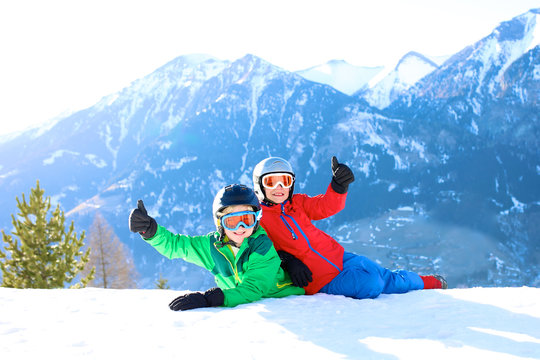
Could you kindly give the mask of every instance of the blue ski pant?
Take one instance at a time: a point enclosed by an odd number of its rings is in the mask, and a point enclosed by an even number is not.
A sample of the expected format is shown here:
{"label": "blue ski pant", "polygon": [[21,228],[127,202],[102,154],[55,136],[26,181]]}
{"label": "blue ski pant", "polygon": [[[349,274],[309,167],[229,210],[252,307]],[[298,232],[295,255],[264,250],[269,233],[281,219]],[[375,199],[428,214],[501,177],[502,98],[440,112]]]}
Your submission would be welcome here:
{"label": "blue ski pant", "polygon": [[418,274],[404,270],[399,270],[391,271],[379,265],[366,257],[358,255],[353,253],[345,252],[343,258],[343,270],[329,283],[318,292],[336,295],[342,295],[358,299],[371,298],[375,298],[381,294],[404,293],[413,290],[423,289],[424,285],[423,281]]}

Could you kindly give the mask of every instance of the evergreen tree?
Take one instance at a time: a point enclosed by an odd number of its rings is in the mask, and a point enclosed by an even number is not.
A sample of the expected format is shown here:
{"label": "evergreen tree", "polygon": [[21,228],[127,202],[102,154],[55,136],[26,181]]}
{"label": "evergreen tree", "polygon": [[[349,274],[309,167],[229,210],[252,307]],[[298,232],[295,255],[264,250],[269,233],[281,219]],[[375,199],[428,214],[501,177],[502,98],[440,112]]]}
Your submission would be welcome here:
{"label": "evergreen tree", "polygon": [[118,238],[111,227],[100,213],[96,213],[94,220],[88,233],[90,253],[89,261],[83,271],[83,275],[88,273],[95,267],[95,278],[87,285],[95,287],[120,289],[125,288],[136,288],[136,281],[139,276],[135,268],[133,259],[126,247]]}
{"label": "evergreen tree", "polygon": [[[50,197],[44,198],[44,190],[40,188],[38,180],[35,188],[31,189],[28,203],[23,192],[21,201],[16,197],[17,205],[19,212],[16,217],[12,215],[13,232],[10,236],[2,230],[3,243],[7,245],[5,254],[0,248],[0,269],[2,273],[2,286],[18,288],[62,288],[73,281],[83,269],[89,258],[89,252],[82,253],[84,231],[78,239],[72,221],[66,233],[64,213],[58,204],[47,221],[47,216],[51,207]],[[93,272],[89,272],[86,277],[81,277],[80,282],[71,287],[84,287],[93,276]]]}
{"label": "evergreen tree", "polygon": [[168,280],[162,277],[162,275],[160,272],[160,276],[159,278],[156,282],[155,284],[157,289],[170,289],[170,287],[168,284]]}

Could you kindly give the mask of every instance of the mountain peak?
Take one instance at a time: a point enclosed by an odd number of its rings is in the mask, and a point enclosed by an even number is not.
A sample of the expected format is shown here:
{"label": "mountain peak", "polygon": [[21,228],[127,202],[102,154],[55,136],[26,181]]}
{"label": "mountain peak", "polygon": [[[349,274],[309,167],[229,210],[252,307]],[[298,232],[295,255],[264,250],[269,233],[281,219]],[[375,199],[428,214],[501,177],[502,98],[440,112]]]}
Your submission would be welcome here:
{"label": "mountain peak", "polygon": [[297,71],[298,74],[308,80],[329,85],[341,92],[346,94],[351,95],[366,87],[370,80],[383,70],[383,66],[375,67],[364,67],[352,65],[343,60],[331,60],[326,63],[309,68],[305,70]]}
{"label": "mountain peak", "polygon": [[[503,76],[516,60],[538,45],[540,37],[537,25],[540,9],[533,9],[508,21],[504,21],[487,36],[466,47],[451,57],[441,66],[430,74],[418,84],[417,89],[405,96],[404,103],[409,104],[410,98],[421,97],[435,99],[450,99],[462,96],[478,97],[495,95],[503,90]],[[474,112],[479,113],[481,109],[477,107]]]}
{"label": "mountain peak", "polygon": [[398,69],[409,61],[414,60],[420,60],[420,61],[432,66],[432,67],[437,68],[438,66],[436,63],[422,54],[415,51],[411,51],[407,53],[399,60],[399,61],[396,67],[396,70],[400,70]]}
{"label": "mountain peak", "polygon": [[249,54],[246,54],[242,57],[236,60],[235,63],[238,62],[246,64],[248,63],[257,64],[267,64],[273,66],[275,66],[261,58],[253,54],[247,53]]}
{"label": "mountain peak", "polygon": [[177,59],[182,61],[188,64],[195,65],[205,62],[209,60],[217,61],[221,61],[215,57],[212,56],[207,54],[186,54],[188,55],[183,55],[177,58]]}
{"label": "mountain peak", "polygon": [[538,30],[535,30],[538,25],[538,16],[540,13],[540,8],[536,9],[533,9],[508,21],[501,22],[499,26],[493,31],[492,35],[496,37],[500,41],[518,41],[528,37],[535,40],[535,44],[539,43],[540,38],[538,34]]}
{"label": "mountain peak", "polygon": [[423,55],[417,52],[411,51],[404,55],[393,70],[379,73],[371,82],[369,90],[365,91],[362,95],[371,105],[381,109],[388,107],[398,97],[421,79],[438,68],[438,65]]}

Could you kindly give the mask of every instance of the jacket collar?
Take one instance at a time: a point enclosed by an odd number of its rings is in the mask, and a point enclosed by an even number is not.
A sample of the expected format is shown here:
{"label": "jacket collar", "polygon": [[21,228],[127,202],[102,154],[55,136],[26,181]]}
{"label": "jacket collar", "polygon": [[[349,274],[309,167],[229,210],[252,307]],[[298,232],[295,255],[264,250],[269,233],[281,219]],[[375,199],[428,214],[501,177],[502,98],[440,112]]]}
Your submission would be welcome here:
{"label": "jacket collar", "polygon": [[284,203],[279,204],[275,204],[261,203],[262,206],[266,209],[273,212],[281,212],[285,206],[286,206],[290,203],[288,199],[283,202]]}
{"label": "jacket collar", "polygon": [[[250,236],[244,239],[244,240],[238,250],[234,255],[232,259],[238,260],[243,253],[249,246],[249,241],[253,239],[255,239],[262,235],[267,235],[266,231],[260,226],[258,226],[257,230]],[[232,241],[231,243],[227,242],[224,246],[229,245],[232,247]]]}

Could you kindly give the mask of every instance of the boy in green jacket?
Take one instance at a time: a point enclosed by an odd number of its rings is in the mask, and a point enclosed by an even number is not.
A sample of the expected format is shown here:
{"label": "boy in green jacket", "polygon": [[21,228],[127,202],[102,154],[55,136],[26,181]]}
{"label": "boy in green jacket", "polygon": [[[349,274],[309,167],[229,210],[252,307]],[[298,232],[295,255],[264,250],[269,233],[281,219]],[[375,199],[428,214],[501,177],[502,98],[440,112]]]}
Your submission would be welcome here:
{"label": "boy in green jacket", "polygon": [[221,189],[215,197],[213,204],[213,217],[218,231],[200,236],[192,236],[172,233],[162,226],[158,225],[154,219],[148,215],[142,200],[138,200],[138,208],[132,211],[129,218],[129,227],[132,232],[137,232],[160,253],[170,259],[181,258],[205,268],[213,273],[218,287],[203,292],[196,292],[183,295],[173,300],[168,306],[174,311],[217,306],[233,307],[240,304],[252,302],[267,297],[282,297],[290,295],[303,295],[305,292],[303,288],[293,286],[289,274],[282,270],[280,258],[263,228],[259,226],[261,207],[253,190],[243,185],[233,184]]}

